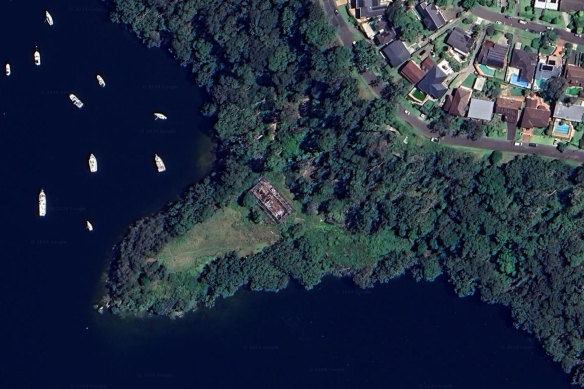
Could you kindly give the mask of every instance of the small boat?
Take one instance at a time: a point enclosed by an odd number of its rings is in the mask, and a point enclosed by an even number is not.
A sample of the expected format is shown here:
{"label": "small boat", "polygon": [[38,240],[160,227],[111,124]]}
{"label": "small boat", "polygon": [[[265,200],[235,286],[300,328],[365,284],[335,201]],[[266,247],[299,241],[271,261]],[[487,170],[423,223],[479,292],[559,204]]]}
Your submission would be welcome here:
{"label": "small boat", "polygon": [[94,173],[95,172],[98,170],[97,160],[94,154],[90,154],[88,161],[90,172]]}
{"label": "small boat", "polygon": [[5,66],[5,72],[6,76],[10,76],[11,74],[11,68],[9,63],[6,63]]}
{"label": "small boat", "polygon": [[46,196],[43,189],[42,188],[39,194],[39,216],[44,217],[46,214]]}
{"label": "small boat", "polygon": [[47,9],[46,11],[45,9],[45,20],[49,26],[52,26],[53,24],[53,20],[52,16]]}
{"label": "small boat", "polygon": [[39,53],[38,48],[35,47],[35,50],[33,55],[34,57],[34,61],[36,66],[40,66],[41,65],[41,61],[40,52]]}
{"label": "small boat", "polygon": [[165,120],[167,119],[167,116],[162,113],[156,112],[154,113],[155,119],[156,120],[158,119]]}
{"label": "small boat", "polygon": [[81,109],[83,106],[84,105],[82,101],[75,95],[71,93],[69,96],[70,99],[77,108]]}
{"label": "small boat", "polygon": [[106,85],[105,81],[101,75],[97,74],[96,76],[99,86],[103,87],[107,86]]}
{"label": "small boat", "polygon": [[164,164],[161,158],[156,154],[155,153],[154,158],[155,162],[158,172],[164,172],[166,169]]}
{"label": "small boat", "polygon": [[89,231],[93,231],[93,227],[91,223],[89,223],[91,222],[87,220],[86,223],[86,229]]}

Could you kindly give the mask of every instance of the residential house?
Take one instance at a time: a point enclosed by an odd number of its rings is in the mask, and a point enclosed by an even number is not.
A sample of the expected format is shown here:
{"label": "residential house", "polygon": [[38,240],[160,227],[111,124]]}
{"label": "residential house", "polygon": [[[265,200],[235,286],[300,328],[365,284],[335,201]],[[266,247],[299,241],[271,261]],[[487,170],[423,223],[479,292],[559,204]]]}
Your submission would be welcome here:
{"label": "residential house", "polygon": [[426,71],[431,69],[431,68],[435,66],[435,64],[429,56],[428,55],[421,63],[421,68]]}
{"label": "residential house", "polygon": [[397,68],[410,58],[410,53],[409,51],[403,42],[399,40],[396,40],[384,47],[381,51],[383,55],[387,58],[389,62],[392,67]]}
{"label": "residential house", "polygon": [[485,40],[476,58],[476,62],[480,64],[485,65],[492,68],[501,69],[505,67],[506,60],[509,47],[510,46],[497,44],[489,40]]}
{"label": "residential house", "polygon": [[555,107],[553,116],[557,119],[562,119],[567,120],[573,122],[582,122],[584,118],[584,105],[566,105],[561,102],[558,102]]}
{"label": "residential house", "polygon": [[544,81],[556,76],[560,75],[562,71],[562,58],[558,56],[548,56],[545,60],[538,63],[536,67],[535,78],[537,80],[542,80]]}
{"label": "residential house", "polygon": [[434,3],[429,4],[425,1],[416,6],[416,9],[420,15],[422,20],[423,25],[429,30],[433,31],[438,29],[446,24],[446,21],[440,10],[438,8]]}
{"label": "residential house", "polygon": [[391,30],[390,24],[388,22],[385,18],[381,18],[375,22],[374,25],[377,32],[382,33]]}
{"label": "residential house", "polygon": [[521,108],[523,104],[523,99],[518,99],[503,97],[498,97],[495,102],[495,114],[501,115],[503,119],[507,124],[507,140],[513,140],[515,136],[519,114]]}
{"label": "residential house", "polygon": [[485,121],[490,121],[492,118],[494,106],[494,102],[489,100],[485,100],[476,98],[471,99],[468,114],[467,116],[472,119],[484,120]]}
{"label": "residential house", "polygon": [[579,11],[583,9],[583,7],[582,0],[557,0],[560,1],[559,8],[560,12],[566,12]]}
{"label": "residential house", "polygon": [[523,87],[530,88],[534,77],[538,60],[538,55],[534,52],[530,52],[520,49],[514,49],[509,66],[506,79],[511,84]]}
{"label": "residential house", "polygon": [[386,44],[390,42],[395,39],[396,35],[396,34],[395,30],[391,29],[378,33],[374,38],[374,42],[378,45],[381,46]]}
{"label": "residential house", "polygon": [[402,67],[399,72],[404,78],[414,85],[421,81],[425,73],[416,63],[409,59]]}
{"label": "residential house", "polygon": [[462,55],[467,56],[470,52],[474,43],[473,38],[463,30],[457,27],[455,27],[448,36],[445,43],[450,46],[456,51]]}
{"label": "residential house", "polygon": [[520,127],[528,129],[537,128],[543,128],[548,126],[551,115],[549,105],[545,104],[542,99],[534,94],[526,97],[526,103],[520,123]]}
{"label": "residential house", "polygon": [[466,111],[471,95],[472,91],[469,89],[464,87],[460,87],[453,90],[452,94],[447,95],[443,107],[444,111],[452,115],[463,117],[465,116]]}
{"label": "residential house", "polygon": [[351,0],[350,6],[355,9],[355,17],[358,19],[369,19],[375,17],[382,16],[385,12],[386,9],[391,0]]}
{"label": "residential house", "polygon": [[566,65],[564,75],[568,83],[573,86],[584,86],[584,68],[574,65]]}
{"label": "residential house", "polygon": [[435,66],[430,69],[418,84],[417,87],[419,89],[423,92],[435,99],[441,99],[447,91],[447,87],[444,82],[446,81],[447,76],[445,72],[441,70],[438,66]]}
{"label": "residential house", "polygon": [[558,10],[559,6],[560,0],[533,0],[533,4],[534,8],[539,9],[541,9]]}

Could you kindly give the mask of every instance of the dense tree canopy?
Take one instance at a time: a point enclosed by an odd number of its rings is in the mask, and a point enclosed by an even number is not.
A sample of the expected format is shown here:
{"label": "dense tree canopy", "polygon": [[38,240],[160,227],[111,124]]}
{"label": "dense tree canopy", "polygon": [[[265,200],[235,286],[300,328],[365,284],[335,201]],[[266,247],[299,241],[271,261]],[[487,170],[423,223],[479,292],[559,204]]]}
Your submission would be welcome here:
{"label": "dense tree canopy", "polygon": [[[484,301],[509,306],[516,326],[538,337],[546,351],[579,383],[584,383],[582,352],[584,348],[584,242],[584,169],[534,157],[519,157],[502,164],[500,154],[481,161],[468,154],[427,144],[404,143],[387,125],[401,128],[402,123],[393,115],[400,84],[389,86],[381,98],[370,102],[359,97],[359,86],[349,72],[353,54],[357,64],[369,62],[366,46],[353,52],[336,44],[334,31],[315,0],[185,0],[181,1],[115,0],[111,19],[128,25],[147,45],[168,47],[179,62],[192,69],[194,80],[210,93],[202,112],[215,117],[214,135],[217,146],[217,160],[214,173],[188,190],[183,197],[160,213],[138,221],[117,246],[108,277],[108,306],[114,311],[143,311],[164,315],[191,310],[202,304],[211,306],[217,298],[231,296],[241,285],[256,290],[280,290],[293,278],[310,289],[326,274],[349,276],[363,288],[409,272],[418,279],[433,279],[444,272],[460,297],[478,293]],[[172,272],[151,258],[169,238],[180,235],[227,204],[242,197],[262,174],[281,175],[299,207],[299,215],[282,225],[279,242],[243,259],[231,252],[212,261],[199,275]],[[452,129],[472,137],[482,130],[474,124],[439,112],[431,125],[438,134],[451,133]],[[408,17],[392,5],[393,18]],[[317,229],[309,221],[313,217],[320,220]]]}

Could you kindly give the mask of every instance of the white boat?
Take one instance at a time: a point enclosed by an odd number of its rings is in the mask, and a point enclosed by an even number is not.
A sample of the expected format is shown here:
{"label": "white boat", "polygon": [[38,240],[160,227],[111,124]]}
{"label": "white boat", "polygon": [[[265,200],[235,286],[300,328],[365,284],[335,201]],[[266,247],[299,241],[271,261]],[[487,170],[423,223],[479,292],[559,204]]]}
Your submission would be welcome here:
{"label": "white boat", "polygon": [[88,161],[90,172],[94,173],[95,172],[98,170],[97,160],[94,154],[90,154]]}
{"label": "white boat", "polygon": [[9,63],[6,63],[5,66],[5,72],[6,76],[10,76],[11,74],[11,68]]}
{"label": "white boat", "polygon": [[34,57],[34,61],[36,66],[40,66],[41,65],[41,61],[40,52],[39,53],[38,48],[35,47],[35,50],[33,55]]}
{"label": "white boat", "polygon": [[39,216],[44,217],[46,214],[46,196],[43,189],[42,188],[39,194]]}
{"label": "white boat", "polygon": [[93,231],[93,227],[91,223],[89,223],[91,222],[87,220],[86,223],[86,227],[88,231]]}
{"label": "white boat", "polygon": [[84,104],[83,103],[77,96],[71,93],[69,96],[70,100],[72,101],[74,105],[80,109],[82,108]]}
{"label": "white boat", "polygon": [[52,16],[47,9],[46,11],[45,9],[45,21],[49,24],[47,25],[52,26],[53,24],[53,20]]}
{"label": "white boat", "polygon": [[99,86],[103,87],[107,86],[106,85],[105,81],[101,75],[97,74],[97,76],[96,76]]}
{"label": "white boat", "polygon": [[155,153],[154,158],[155,162],[158,172],[164,172],[166,169],[164,164],[161,158],[156,154]]}
{"label": "white boat", "polygon": [[154,113],[155,119],[156,120],[158,119],[165,120],[167,119],[167,116],[162,113],[156,112]]}

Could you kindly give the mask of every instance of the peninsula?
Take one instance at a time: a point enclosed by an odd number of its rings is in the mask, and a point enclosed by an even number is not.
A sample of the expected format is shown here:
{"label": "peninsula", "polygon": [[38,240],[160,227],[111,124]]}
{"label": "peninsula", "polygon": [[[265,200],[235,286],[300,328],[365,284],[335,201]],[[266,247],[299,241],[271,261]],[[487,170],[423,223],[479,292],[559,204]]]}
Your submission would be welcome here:
{"label": "peninsula", "polygon": [[[294,279],[310,290],[325,275],[350,277],[363,289],[408,273],[419,280],[432,280],[443,274],[460,297],[478,293],[483,301],[508,306],[516,327],[533,335],[578,385],[584,385],[584,293],[584,235],[584,161],[577,139],[582,137],[581,117],[562,118],[551,110],[561,103],[560,116],[575,110],[582,90],[565,77],[565,61],[576,68],[583,65],[578,31],[552,34],[545,24],[537,28],[541,12],[534,13],[528,39],[518,16],[527,10],[509,10],[509,17],[478,25],[476,11],[487,21],[489,0],[383,2],[378,8],[358,9],[342,2],[307,0],[183,0],[168,2],[113,0],[111,20],[127,25],[147,46],[167,47],[181,65],[191,68],[195,84],[206,89],[210,97],[200,110],[213,118],[217,157],[213,173],[187,190],[179,200],[159,212],[136,221],[116,247],[108,273],[107,290],[101,305],[114,313],[178,316],[234,294],[240,288],[277,292]],[[538,84],[535,69],[541,57],[560,57],[561,71]],[[512,76],[497,68],[498,45],[508,46],[501,60]],[[566,11],[576,24],[582,14]],[[559,39],[564,40],[563,49],[555,53]]]}

